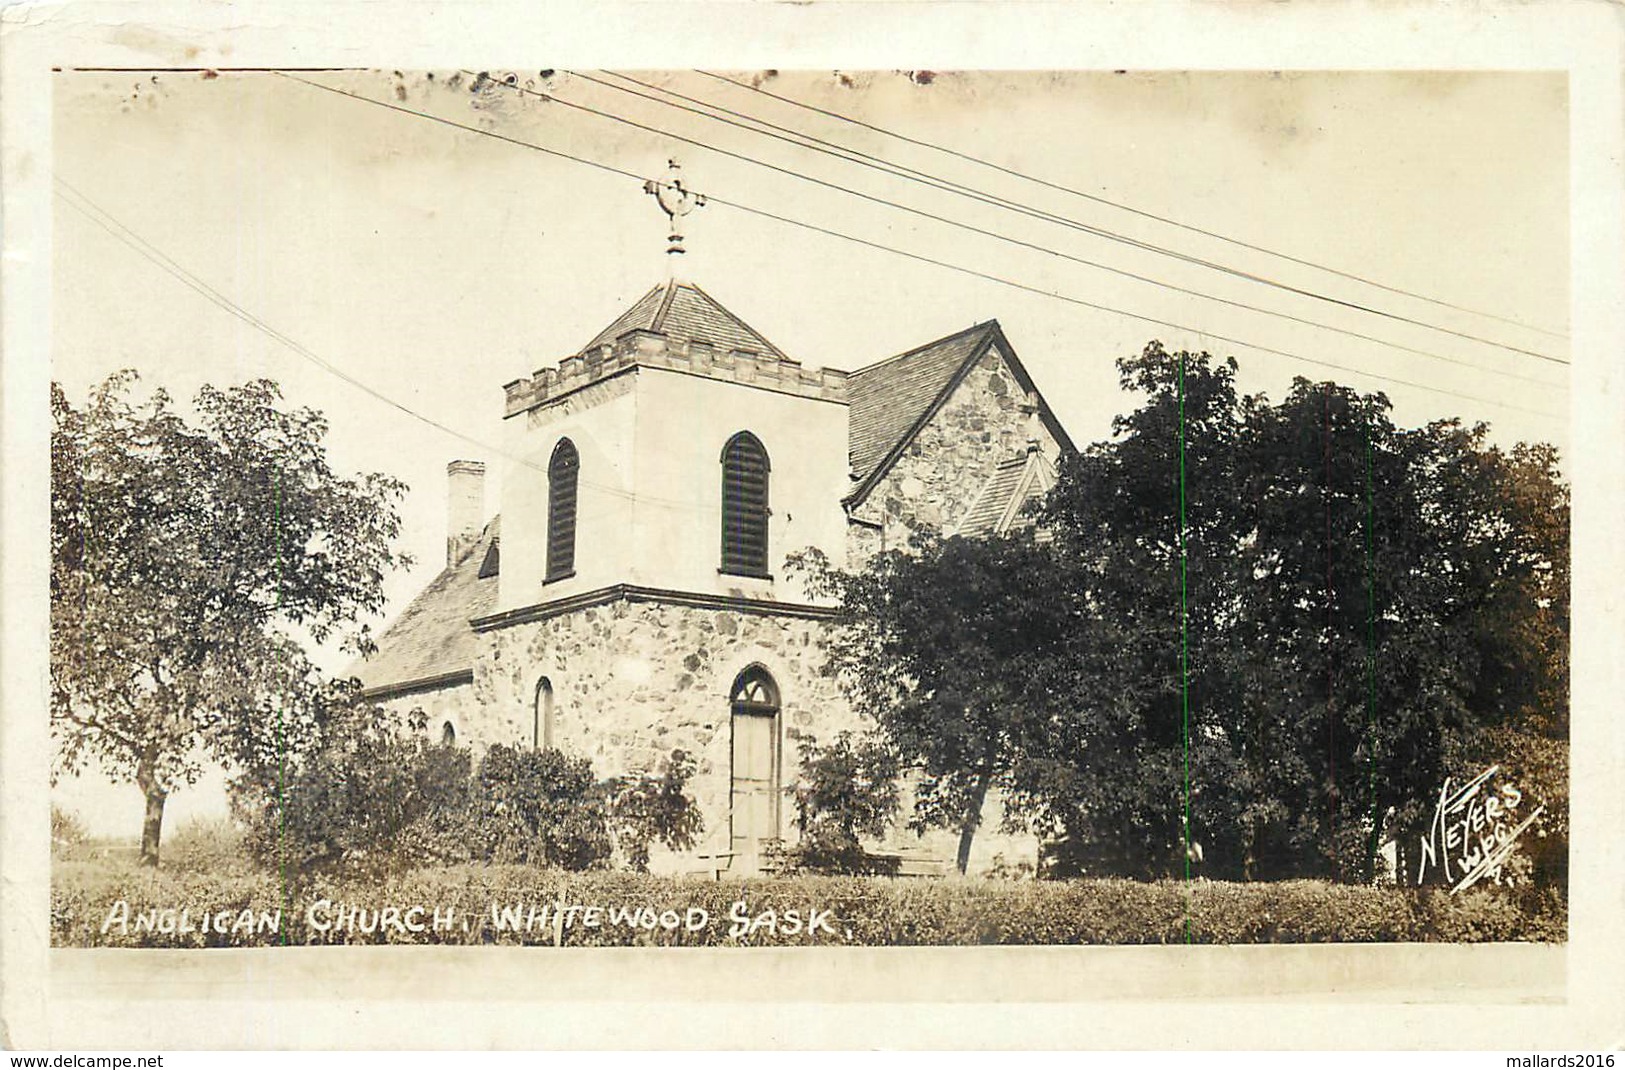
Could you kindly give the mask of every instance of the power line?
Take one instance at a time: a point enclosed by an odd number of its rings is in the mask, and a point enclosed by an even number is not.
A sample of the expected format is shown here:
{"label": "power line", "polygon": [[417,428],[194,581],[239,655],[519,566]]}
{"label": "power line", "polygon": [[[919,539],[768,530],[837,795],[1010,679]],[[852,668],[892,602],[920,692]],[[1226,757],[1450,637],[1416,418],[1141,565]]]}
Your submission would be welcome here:
{"label": "power line", "polygon": [[1457,311],[1486,318],[1556,338],[1566,339],[1569,335],[1514,319],[1446,301],[1265,247],[1081,190],[1016,170],[968,153],[894,131],[833,110],[827,109],[713,72],[696,69],[695,73],[819,114],[906,142],[980,165],[1017,178],[1187,231],[1328,273],[1392,293]]}
{"label": "power line", "polygon": [[[1484,367],[1476,362],[1455,358],[1347,329],[1177,285],[974,225],[825,180],[658,127],[553,95],[488,79],[488,84],[535,96],[560,105],[661,136],[668,137],[731,158],[885,206],[1012,245],[1091,267],[1183,294],[1333,332],[1483,372],[1534,383],[1553,389],[1562,389],[1561,385],[1523,374]],[[1551,356],[1466,335],[1460,336],[1561,364],[1568,363]],[[646,95],[605,83],[599,83],[641,97]],[[1441,328],[1433,328],[1452,334],[1460,333]],[[1407,321],[1428,327],[1420,321]]]}
{"label": "power line", "polygon": [[[245,309],[181,265],[59,176],[53,176],[63,200],[90,221],[232,316],[249,325],[346,383],[411,418],[499,458],[545,473],[547,466],[512,454],[415,410],[375,389]],[[694,500],[682,500],[639,494],[587,479],[580,479],[581,483],[625,500],[695,509],[709,509],[712,505]]]}
{"label": "power line", "polygon": [[[894,162],[787,127],[618,72],[607,72],[613,77],[699,106],[689,107],[633,90],[576,70],[571,72],[574,77],[646,100],[818,152],[912,182],[1147,251],[1300,296],[1560,364],[1570,363],[1562,358],[1314,291],[1198,256],[1137,239]],[[1094,261],[1079,260],[1085,264],[1154,285],[1380,343],[1421,355],[1444,359],[1439,354],[1380,339],[1365,334],[1188,289]],[[711,109],[770,129],[759,129],[700,109]],[[1546,384],[1543,380],[1513,374],[1514,378]],[[493,83],[513,90],[520,87],[499,82]],[[519,90],[552,99],[551,95]],[[1476,364],[1458,362],[1478,369]]]}
{"label": "power line", "polygon": [[[1020,290],[1158,326],[1204,336],[1259,352],[1456,398],[1476,402],[1509,411],[1519,411],[1551,419],[1562,419],[1556,414],[1354,368],[1132,312],[1045,289],[778,214],[720,196],[707,194],[707,204],[713,204],[886,252]],[[283,77],[336,95],[529,149],[641,182],[645,181],[634,172],[397,104],[282,73]]]}

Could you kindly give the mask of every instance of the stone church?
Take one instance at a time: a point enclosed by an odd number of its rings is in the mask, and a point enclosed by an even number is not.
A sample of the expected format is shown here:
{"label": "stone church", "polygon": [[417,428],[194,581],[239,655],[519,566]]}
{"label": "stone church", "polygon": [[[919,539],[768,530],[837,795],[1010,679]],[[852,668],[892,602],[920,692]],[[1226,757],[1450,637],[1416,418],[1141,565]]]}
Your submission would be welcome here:
{"label": "stone church", "polygon": [[[459,460],[449,464],[449,524],[446,566],[381,636],[376,654],[355,668],[371,698],[401,713],[421,709],[438,737],[481,748],[496,742],[560,749],[590,758],[599,777],[656,768],[677,747],[695,756],[699,770],[689,786],[703,813],[706,832],[693,852],[655,857],[656,868],[677,872],[755,873],[766,840],[796,836],[787,789],[799,773],[796,739],[860,727],[835,682],[823,674],[833,609],[807,598],[784,567],[788,555],[815,546],[838,567],[854,567],[923,526],[971,536],[1008,530],[1025,501],[1051,487],[1059,454],[1073,446],[997,323],[991,320],[850,372],[808,367],[785,353],[697,285],[674,281],[653,288],[571,356],[505,386],[501,515],[484,525],[483,463]],[[955,836],[901,832],[887,845],[919,873],[951,866]],[[997,835],[992,812],[972,858],[973,872],[994,860],[1033,861],[1036,842]]]}

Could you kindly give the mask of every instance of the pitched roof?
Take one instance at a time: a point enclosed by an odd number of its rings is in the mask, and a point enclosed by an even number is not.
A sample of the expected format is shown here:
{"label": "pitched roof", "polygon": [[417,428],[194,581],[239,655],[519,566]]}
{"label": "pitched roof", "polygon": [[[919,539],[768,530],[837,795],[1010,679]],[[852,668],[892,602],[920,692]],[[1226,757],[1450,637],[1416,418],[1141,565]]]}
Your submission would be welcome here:
{"label": "pitched roof", "polygon": [[996,533],[1023,481],[1022,477],[1027,466],[1027,456],[1015,456],[999,464],[982,489],[966,515],[957,527],[956,534],[968,536],[979,536]]}
{"label": "pitched roof", "polygon": [[1028,451],[1000,463],[982,487],[967,513],[955,530],[955,534],[972,537],[1000,534],[1022,524],[1020,509],[1033,495],[1047,492],[1054,484],[1054,472],[1040,452]]}
{"label": "pitched roof", "polygon": [[349,669],[369,689],[418,681],[472,669],[476,650],[475,635],[468,621],[495,610],[498,581],[495,574],[480,576],[491,546],[500,540],[500,518],[493,518],[476,542],[466,548],[454,563],[443,570],[406,608],[378,639],[376,652]]}
{"label": "pitched roof", "polygon": [[850,410],[850,462],[856,486],[848,498],[848,504],[859,502],[872,490],[906,446],[926,424],[972,366],[996,343],[1020,389],[1036,396],[1039,416],[1063,450],[1070,452],[1076,448],[1022,366],[996,320],[991,320],[848,374],[847,385]]}
{"label": "pitched roof", "polygon": [[998,330],[996,322],[989,321],[848,374],[847,385],[850,410],[850,461],[855,478],[865,481],[910,434],[934,408],[972,358],[978,358]]}
{"label": "pitched roof", "polygon": [[783,357],[783,352],[694,284],[669,281],[652,289],[618,317],[583,348],[584,352],[612,342],[630,331],[643,330],[664,334],[670,338],[711,344],[722,350],[740,350]]}

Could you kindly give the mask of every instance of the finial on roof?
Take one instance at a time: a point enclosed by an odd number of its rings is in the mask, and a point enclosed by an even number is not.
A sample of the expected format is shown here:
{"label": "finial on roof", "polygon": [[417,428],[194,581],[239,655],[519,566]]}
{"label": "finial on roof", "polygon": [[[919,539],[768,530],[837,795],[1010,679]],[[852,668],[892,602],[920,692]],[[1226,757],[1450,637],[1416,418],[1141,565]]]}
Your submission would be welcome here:
{"label": "finial on roof", "polygon": [[655,196],[660,207],[669,217],[668,256],[682,255],[685,251],[683,245],[682,218],[698,207],[705,206],[706,196],[688,190],[682,182],[680,165],[675,159],[668,161],[668,169],[663,179],[648,179],[644,185],[644,192]]}
{"label": "finial on roof", "polygon": [[1028,435],[1027,452],[1040,452],[1042,447],[1042,424],[1037,392],[1031,391],[1025,394],[1020,410],[1024,415]]}

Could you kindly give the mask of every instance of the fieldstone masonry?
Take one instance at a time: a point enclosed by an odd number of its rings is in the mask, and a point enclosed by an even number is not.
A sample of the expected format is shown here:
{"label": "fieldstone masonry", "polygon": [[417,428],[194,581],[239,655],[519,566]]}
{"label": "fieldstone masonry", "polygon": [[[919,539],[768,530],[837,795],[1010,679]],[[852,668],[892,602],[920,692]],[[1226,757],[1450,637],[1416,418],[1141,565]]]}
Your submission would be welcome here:
{"label": "fieldstone masonry", "polygon": [[[388,702],[403,717],[415,708],[427,713],[429,732],[437,734],[449,719],[460,742],[480,750],[494,743],[530,745],[535,737],[537,685],[546,676],[553,688],[555,744],[567,752],[591,758],[599,777],[655,770],[677,748],[693,754],[698,768],[689,788],[706,819],[697,868],[708,868],[705,859],[729,850],[731,684],[744,668],[760,662],[773,676],[781,691],[781,747],[787,782],[795,779],[798,740],[809,734],[823,740],[859,726],[834,680],[824,674],[830,625],[820,620],[695,607],[619,601],[483,632],[472,684],[400,696]],[[785,799],[781,827],[793,839],[792,809]],[[682,860],[667,857],[666,868],[678,867]]]}
{"label": "fieldstone masonry", "polygon": [[909,536],[920,529],[951,530],[964,518],[998,464],[1025,450],[1035,433],[1044,455],[1054,460],[1060,450],[1052,434],[1025,410],[1022,388],[995,347],[990,349],[904,450],[901,456],[852,516],[863,522],[849,524],[848,567],[858,567],[876,551],[905,547]]}

